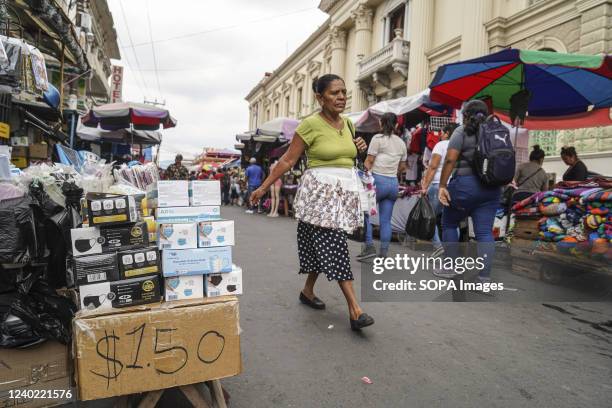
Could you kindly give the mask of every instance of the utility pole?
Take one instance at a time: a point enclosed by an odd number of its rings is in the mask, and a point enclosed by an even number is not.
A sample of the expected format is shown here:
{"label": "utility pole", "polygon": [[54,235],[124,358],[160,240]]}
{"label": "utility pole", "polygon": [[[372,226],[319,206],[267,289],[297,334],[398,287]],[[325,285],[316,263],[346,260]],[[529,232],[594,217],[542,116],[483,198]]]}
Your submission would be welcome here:
{"label": "utility pole", "polygon": [[148,104],[156,106],[165,106],[166,102],[165,99],[162,101],[158,101],[156,97],[154,101],[152,100],[147,100],[145,97],[143,101],[144,104]]}

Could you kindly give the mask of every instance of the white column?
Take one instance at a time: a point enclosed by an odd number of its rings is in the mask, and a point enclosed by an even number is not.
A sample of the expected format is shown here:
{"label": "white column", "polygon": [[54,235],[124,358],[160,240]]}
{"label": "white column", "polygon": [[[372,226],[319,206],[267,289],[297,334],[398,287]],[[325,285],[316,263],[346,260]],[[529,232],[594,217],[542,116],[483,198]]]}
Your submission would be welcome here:
{"label": "white column", "polygon": [[413,95],[423,90],[428,86],[430,81],[429,62],[425,54],[432,46],[433,41],[434,17],[434,2],[430,0],[412,0],[410,11],[410,43],[409,66],[407,85],[407,96]]}
{"label": "white column", "polygon": [[467,12],[463,14],[463,25],[461,43],[461,60],[465,60],[482,56],[489,53],[488,38],[485,23],[489,21],[492,9],[492,2],[489,0],[464,0],[464,7]]}
{"label": "white column", "polygon": [[331,28],[329,36],[331,47],[331,73],[344,77],[345,70],[346,50],[346,31],[336,26]]}
{"label": "white column", "polygon": [[[352,12],[352,17],[355,23],[355,30],[356,34],[355,41],[355,56],[352,61],[358,61],[363,57],[369,56],[371,52],[372,32],[372,23],[373,11],[362,3]],[[368,102],[365,94],[360,87],[358,82],[355,81],[352,94],[352,104],[351,109],[354,113],[365,109],[368,107]]]}

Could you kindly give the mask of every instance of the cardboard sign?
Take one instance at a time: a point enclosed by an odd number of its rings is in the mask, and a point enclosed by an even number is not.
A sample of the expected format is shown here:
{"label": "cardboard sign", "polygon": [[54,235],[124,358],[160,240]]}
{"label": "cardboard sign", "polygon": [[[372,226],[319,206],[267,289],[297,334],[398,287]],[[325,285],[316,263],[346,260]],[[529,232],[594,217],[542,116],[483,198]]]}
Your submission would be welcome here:
{"label": "cardboard sign", "polygon": [[143,310],[136,310],[97,316],[77,315],[73,322],[73,332],[79,397],[82,401],[156,390],[233,376],[241,372],[238,302],[234,296],[195,301],[180,301],[162,304]]}

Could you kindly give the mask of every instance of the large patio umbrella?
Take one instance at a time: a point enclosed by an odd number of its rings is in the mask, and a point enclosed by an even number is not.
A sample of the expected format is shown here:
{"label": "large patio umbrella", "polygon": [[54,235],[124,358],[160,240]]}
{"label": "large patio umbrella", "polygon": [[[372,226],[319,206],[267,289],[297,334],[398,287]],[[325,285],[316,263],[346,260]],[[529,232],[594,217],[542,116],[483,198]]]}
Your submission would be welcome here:
{"label": "large patio umbrella", "polygon": [[130,129],[141,130],[158,130],[161,125],[164,129],[176,126],[177,122],[170,114],[168,110],[151,105],[131,102],[121,102],[108,104],[95,107],[91,110],[82,118],[82,122],[85,126],[92,127],[99,127],[105,130]]}
{"label": "large patio umbrella", "polygon": [[158,145],[161,144],[162,138],[162,133],[159,131],[151,131],[122,129],[113,130],[109,131],[98,128],[93,128],[85,126],[81,123],[79,123],[76,130],[76,134],[81,140],[96,142],[111,142],[127,144],[140,144],[144,146]]}
{"label": "large patio umbrella", "polygon": [[491,98],[494,110],[508,112],[513,119],[521,112],[520,105],[525,105],[528,117],[559,117],[606,109],[612,106],[612,56],[608,55],[593,56],[528,50],[508,49],[479,58],[444,65],[439,68],[430,86],[430,99],[459,109],[464,101],[477,98]]}
{"label": "large patio umbrella", "polygon": [[257,129],[257,135],[268,136],[275,136],[283,141],[288,141],[292,140],[299,122],[297,119],[290,118],[284,117],[280,117],[269,121],[261,125]]}

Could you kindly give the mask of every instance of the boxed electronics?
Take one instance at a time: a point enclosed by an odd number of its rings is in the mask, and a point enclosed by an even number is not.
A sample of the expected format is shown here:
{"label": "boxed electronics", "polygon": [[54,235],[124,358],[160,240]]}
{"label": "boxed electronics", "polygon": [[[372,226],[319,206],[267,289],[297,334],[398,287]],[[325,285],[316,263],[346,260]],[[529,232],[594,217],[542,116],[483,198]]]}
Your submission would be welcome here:
{"label": "boxed electronics", "polygon": [[240,295],[243,293],[242,274],[242,268],[241,268],[233,264],[231,272],[227,273],[210,274],[205,276],[206,282],[205,284],[206,288],[206,296],[211,297],[227,295]]}
{"label": "boxed electronics", "polygon": [[211,273],[231,272],[232,268],[232,247],[215,247],[213,248],[202,248],[182,250],[164,250],[162,253],[162,268],[164,277],[184,275],[199,275]]}
{"label": "boxed electronics", "polygon": [[80,256],[115,251],[122,249],[128,249],[149,246],[148,224],[145,222],[137,222],[133,224],[118,225],[110,227],[96,227],[76,228],[71,230],[72,249],[74,256]]}
{"label": "boxed electronics", "polygon": [[117,257],[117,253],[113,252],[111,253],[91,255],[73,258],[73,269],[74,279],[77,286],[109,281],[120,280]]}
{"label": "boxed electronics", "polygon": [[220,182],[217,180],[198,180],[190,182],[189,197],[191,206],[217,206],[221,205],[221,197]]}
{"label": "boxed electronics", "polygon": [[165,300],[170,301],[190,299],[198,299],[204,297],[205,275],[186,275],[184,276],[169,277],[164,278]]}
{"label": "boxed electronics", "polygon": [[155,212],[155,218],[158,223],[195,223],[209,220],[220,219],[220,206],[199,206],[197,207],[179,207],[157,208]]}
{"label": "boxed electronics", "polygon": [[[13,350],[8,349],[1,351],[0,364],[0,407],[36,408],[68,404],[76,400],[76,392],[71,388],[72,380],[72,363],[69,346],[50,339],[42,344],[25,349]],[[51,398],[31,398],[32,393],[48,394],[51,390]],[[17,398],[12,398],[9,392],[26,394]],[[58,393],[52,393],[55,389]]]}
{"label": "boxed electronics", "polygon": [[161,299],[161,280],[159,275],[153,275],[140,277],[130,279],[84,285],[79,288],[81,305],[82,309],[91,311],[93,310],[102,311],[131,306],[159,302]]}
{"label": "boxed electronics", "polygon": [[91,400],[145,392],[218,379],[236,375],[241,372],[240,336],[238,299],[231,297],[196,300],[144,306],[137,309],[124,309],[120,314],[78,313],[73,322],[73,335],[76,375],[80,400]]}
{"label": "boxed electronics", "polygon": [[99,193],[88,193],[86,196],[86,203],[88,223],[91,226],[120,224],[125,223],[132,223],[138,221],[138,210],[133,196]]}
{"label": "boxed electronics", "polygon": [[160,223],[158,227],[158,247],[163,250],[172,249],[192,249],[198,247],[198,225],[194,223]]}
{"label": "boxed electronics", "polygon": [[234,235],[234,220],[215,220],[213,221],[206,221],[198,223],[198,246],[202,248],[222,246],[233,246],[235,242]]}
{"label": "boxed electronics", "polygon": [[147,187],[147,201],[153,202],[155,207],[176,207],[189,206],[189,182],[180,180],[160,180],[155,183],[151,184]]}
{"label": "boxed electronics", "polygon": [[119,265],[119,271],[121,275],[121,279],[127,279],[135,277],[154,274],[158,274],[160,271],[160,266],[159,252],[156,247],[148,247],[150,248],[135,249],[117,252],[117,256]]}

